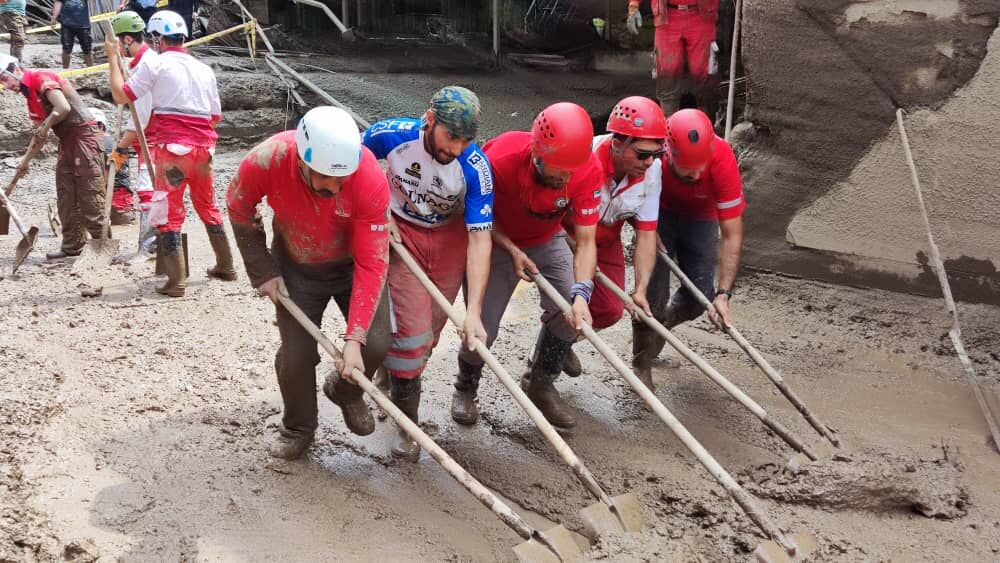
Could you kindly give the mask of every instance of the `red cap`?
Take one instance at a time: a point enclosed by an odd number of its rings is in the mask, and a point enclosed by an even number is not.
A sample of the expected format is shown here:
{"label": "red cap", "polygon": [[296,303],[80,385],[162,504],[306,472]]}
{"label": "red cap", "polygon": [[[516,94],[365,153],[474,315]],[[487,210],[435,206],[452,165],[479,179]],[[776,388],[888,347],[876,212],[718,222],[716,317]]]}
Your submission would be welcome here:
{"label": "red cap", "polygon": [[587,163],[592,152],[593,126],[589,115],[583,107],[569,102],[560,102],[543,109],[534,120],[532,128],[533,150],[536,156],[540,158],[545,165],[564,170],[576,169]]}
{"label": "red cap", "polygon": [[666,119],[658,103],[648,98],[640,96],[633,96],[622,99],[614,108],[607,123],[606,129],[610,132],[643,139],[662,139],[666,137]]}
{"label": "red cap", "polygon": [[667,140],[671,159],[677,166],[688,169],[702,169],[711,161],[715,134],[710,118],[702,111],[695,109],[682,109],[671,115],[667,120]]}

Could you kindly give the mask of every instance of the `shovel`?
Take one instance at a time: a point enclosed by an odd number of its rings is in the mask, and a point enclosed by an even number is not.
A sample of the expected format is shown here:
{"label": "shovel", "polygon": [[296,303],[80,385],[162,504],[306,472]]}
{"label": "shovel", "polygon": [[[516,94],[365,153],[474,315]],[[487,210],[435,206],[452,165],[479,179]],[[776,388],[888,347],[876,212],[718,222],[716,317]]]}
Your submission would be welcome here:
{"label": "shovel", "polygon": [[[840,447],[840,442],[828,426],[821,421],[816,416],[787,384],[779,372],[772,367],[767,361],[743,336],[735,327],[729,324],[724,324],[724,331],[743,349],[780,391],[818,433],[825,438],[835,447]],[[658,249],[658,256],[666,263],[688,291],[692,295],[710,312],[714,312],[715,308],[711,301],[702,293],[671,258],[661,245]]]}
{"label": "shovel", "polygon": [[[584,323],[581,332],[621,375],[633,390],[668,427],[671,431],[721,485],[744,512],[764,533],[771,540],[757,547],[755,554],[759,560],[769,562],[798,561],[817,548],[815,538],[808,534],[785,535],[762,509],[754,497],[738,484],[735,480],[680,422],[649,388],[645,386],[632,371],[597,334],[589,324]],[[568,301],[540,274],[525,272],[533,279],[541,292],[558,305],[565,314],[571,314],[572,309]]]}
{"label": "shovel", "polygon": [[[518,560],[524,563],[565,563],[578,561],[583,555],[569,531],[560,525],[545,531],[541,531],[532,527],[505,503],[464,469],[397,407],[359,370],[354,370],[353,379],[371,399],[397,423],[407,434],[425,450],[457,481],[521,537],[526,541],[513,548]],[[288,296],[278,293],[278,301],[335,361],[342,358],[341,352]]]}
{"label": "shovel", "polygon": [[596,279],[619,298],[625,304],[631,306],[641,320],[663,338],[686,359],[749,411],[794,449],[809,458],[810,461],[816,461],[818,457],[811,447],[805,445],[797,435],[769,416],[767,411],[722,375],[706,361],[677,338],[661,323],[636,306],[632,298],[615,283],[598,270]]}
{"label": "shovel", "polygon": [[[53,111],[42,123],[39,128],[37,134],[33,134],[27,150],[16,170],[14,177],[9,183],[5,190],[5,195],[10,196],[13,192],[18,182],[28,172],[28,164],[40,150],[44,144],[48,131],[51,127],[51,123],[59,116],[58,112]],[[9,225],[10,215],[5,208],[0,209],[0,235],[5,235],[9,233]]]}
{"label": "shovel", "polygon": [[18,244],[16,248],[14,261],[12,265],[12,275],[15,274],[33,248],[39,231],[37,226],[31,225],[26,231],[19,216],[5,193],[0,193],[0,201],[9,216],[14,222],[18,230],[22,235],[22,239]]}
{"label": "shovel", "polygon": [[[531,419],[588,491],[599,501],[581,510],[580,515],[584,523],[586,535],[594,541],[603,533],[640,532],[647,527],[638,498],[632,493],[611,497],[602,489],[588,469],[532,402],[482,341],[476,339],[475,350],[497,376],[519,405]],[[462,329],[462,318],[457,310],[425,274],[404,245],[390,238],[392,248],[432,297],[439,307],[445,312],[456,327]]]}
{"label": "shovel", "polygon": [[[118,251],[120,241],[111,238],[110,217],[115,178],[117,170],[114,161],[109,166],[105,193],[102,238],[89,240],[83,250],[79,258],[73,263],[73,272],[92,271],[102,269],[111,264]],[[123,106],[118,107],[115,137],[119,137],[123,116]]]}

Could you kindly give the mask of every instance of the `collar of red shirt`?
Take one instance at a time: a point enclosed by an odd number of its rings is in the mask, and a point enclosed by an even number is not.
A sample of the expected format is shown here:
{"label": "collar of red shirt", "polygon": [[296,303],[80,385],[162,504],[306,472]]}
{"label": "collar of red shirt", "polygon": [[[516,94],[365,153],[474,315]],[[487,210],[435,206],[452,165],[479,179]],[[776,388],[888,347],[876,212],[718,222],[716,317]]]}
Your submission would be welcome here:
{"label": "collar of red shirt", "polygon": [[627,182],[625,186],[620,189],[617,189],[619,182],[614,179],[615,174],[613,160],[611,152],[613,137],[610,137],[598,147],[596,152],[603,169],[605,176],[612,187],[611,192],[613,196],[626,191],[643,180],[645,175],[634,178],[626,175]]}
{"label": "collar of red shirt", "polygon": [[129,67],[134,68],[139,64],[140,60],[144,54],[148,51],[150,47],[146,43],[141,43],[138,50],[130,62]]}

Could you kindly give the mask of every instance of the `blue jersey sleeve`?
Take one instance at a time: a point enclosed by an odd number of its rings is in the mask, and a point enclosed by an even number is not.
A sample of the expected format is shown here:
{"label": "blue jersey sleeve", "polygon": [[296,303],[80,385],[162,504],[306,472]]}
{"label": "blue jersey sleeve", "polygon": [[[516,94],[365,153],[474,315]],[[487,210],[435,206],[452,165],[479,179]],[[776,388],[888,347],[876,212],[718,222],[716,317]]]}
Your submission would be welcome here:
{"label": "blue jersey sleeve", "polygon": [[493,225],[493,176],[489,160],[476,144],[471,144],[459,157],[466,183],[465,206],[464,212],[466,224],[469,231],[491,230]]}
{"label": "blue jersey sleeve", "polygon": [[362,139],[363,144],[374,153],[377,159],[385,159],[390,152],[401,144],[419,138],[420,128],[420,120],[409,118],[398,118],[383,120],[371,125],[364,133]]}

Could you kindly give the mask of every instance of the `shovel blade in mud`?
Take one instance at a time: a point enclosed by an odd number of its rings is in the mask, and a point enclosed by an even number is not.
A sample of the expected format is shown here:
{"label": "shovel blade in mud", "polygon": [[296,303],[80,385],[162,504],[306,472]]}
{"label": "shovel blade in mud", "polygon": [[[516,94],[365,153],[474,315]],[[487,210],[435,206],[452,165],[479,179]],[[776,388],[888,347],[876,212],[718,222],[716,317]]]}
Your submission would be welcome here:
{"label": "shovel blade in mud", "polygon": [[111,264],[118,251],[120,241],[115,239],[105,238],[103,239],[93,239],[88,242],[80,256],[73,265],[73,272],[89,271],[93,271],[105,268]]}
{"label": "shovel blade in mud", "polygon": [[532,539],[515,546],[513,550],[519,562],[524,563],[567,563],[579,561],[583,555],[581,550],[570,532],[564,527],[560,525],[538,533],[542,539]]}
{"label": "shovel blade in mud", "polygon": [[796,533],[785,537],[796,549],[795,554],[790,554],[774,541],[768,541],[759,545],[754,552],[755,560],[761,563],[795,563],[807,561],[809,557],[818,547],[816,540],[812,535],[804,533]]}
{"label": "shovel blade in mud", "polygon": [[[834,448],[827,440],[820,440],[812,445],[812,450],[818,458],[817,463],[824,460],[828,460],[834,455]],[[797,471],[812,461],[803,453],[798,453],[791,457],[786,465],[787,468],[793,471]]]}
{"label": "shovel blade in mud", "polygon": [[0,235],[5,235],[9,234],[10,215],[4,207],[0,206]]}
{"label": "shovel blade in mud", "polygon": [[14,261],[12,267],[12,274],[16,273],[34,247],[39,230],[37,226],[32,225],[19,243],[16,248]]}
{"label": "shovel blade in mud", "polygon": [[583,534],[591,540],[596,541],[603,535],[627,532],[640,532],[647,527],[641,504],[635,494],[629,493],[611,498],[612,506],[599,502],[595,503],[581,510],[579,514],[584,525]]}

